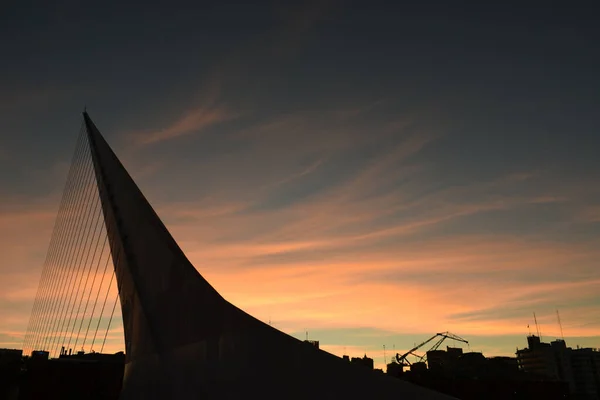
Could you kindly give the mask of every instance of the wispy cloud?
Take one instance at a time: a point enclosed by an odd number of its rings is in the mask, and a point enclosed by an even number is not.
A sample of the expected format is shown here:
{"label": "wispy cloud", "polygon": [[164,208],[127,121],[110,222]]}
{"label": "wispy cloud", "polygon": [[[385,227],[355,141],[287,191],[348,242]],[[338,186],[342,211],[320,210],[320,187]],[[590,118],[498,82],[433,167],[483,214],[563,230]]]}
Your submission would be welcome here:
{"label": "wispy cloud", "polygon": [[186,135],[199,133],[212,126],[222,122],[236,118],[240,115],[230,111],[224,107],[217,106],[211,107],[202,107],[196,108],[188,112],[168,126],[160,130],[137,133],[135,135],[138,142],[142,144],[152,144],[176,138]]}
{"label": "wispy cloud", "polygon": [[324,159],[319,159],[313,163],[306,168],[300,171],[301,172],[294,173],[272,184],[275,185],[280,185],[284,184],[289,183],[297,179],[305,176],[316,171],[319,166],[324,162]]}
{"label": "wispy cloud", "polygon": [[223,103],[227,95],[224,91],[228,85],[237,82],[240,76],[245,76],[249,65],[254,65],[261,60],[271,58],[275,52],[281,56],[292,54],[307,37],[306,33],[330,10],[334,2],[330,1],[316,2],[293,8],[287,7],[279,9],[280,22],[275,30],[253,38],[249,42],[230,52],[213,66],[212,71],[201,85],[196,84],[196,92],[201,93],[198,105],[181,113],[180,117],[161,129],[137,132],[132,135],[138,143],[147,145],[161,142],[183,136],[198,133],[217,124],[237,118],[242,114],[226,107]]}
{"label": "wispy cloud", "polygon": [[581,210],[580,209],[579,214],[580,221],[593,223],[600,222],[600,206],[583,206]]}

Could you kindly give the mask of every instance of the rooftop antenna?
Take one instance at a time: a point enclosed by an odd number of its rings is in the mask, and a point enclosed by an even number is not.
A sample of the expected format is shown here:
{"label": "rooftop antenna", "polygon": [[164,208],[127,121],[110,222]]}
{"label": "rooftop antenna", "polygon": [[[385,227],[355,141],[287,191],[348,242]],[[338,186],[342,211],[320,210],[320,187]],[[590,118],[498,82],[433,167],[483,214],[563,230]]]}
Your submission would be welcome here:
{"label": "rooftop antenna", "polygon": [[534,321],[536,325],[537,334],[540,339],[541,342],[542,338],[542,337],[540,333],[539,327],[536,316],[535,312],[534,313],[533,311]]}
{"label": "rooftop antenna", "polygon": [[386,347],[384,343],[383,347],[384,359],[384,364],[387,365],[386,351]]}
{"label": "rooftop antenna", "polygon": [[556,309],[557,318],[559,326],[560,328],[561,338],[564,342],[564,337],[562,325],[558,309]]}
{"label": "rooftop antenna", "polygon": [[307,331],[305,327],[305,332],[306,340],[308,340],[308,329]]}

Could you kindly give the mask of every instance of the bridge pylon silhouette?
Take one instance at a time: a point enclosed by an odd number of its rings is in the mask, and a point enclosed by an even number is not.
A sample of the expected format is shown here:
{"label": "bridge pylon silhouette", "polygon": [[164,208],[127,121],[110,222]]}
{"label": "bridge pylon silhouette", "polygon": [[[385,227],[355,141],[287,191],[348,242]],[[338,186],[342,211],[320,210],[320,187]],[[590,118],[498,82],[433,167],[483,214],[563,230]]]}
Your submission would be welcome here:
{"label": "bridge pylon silhouette", "polygon": [[[45,350],[56,356],[70,349],[101,350],[106,339],[119,301],[122,318],[126,361],[121,399],[229,399],[252,398],[275,399],[445,399],[449,397],[355,365],[286,334],[258,320],[227,301],[207,282],[187,258],[104,138],[85,110],[82,129],[61,203],[24,344],[25,351]],[[110,317],[103,335],[100,322],[102,315]]]}

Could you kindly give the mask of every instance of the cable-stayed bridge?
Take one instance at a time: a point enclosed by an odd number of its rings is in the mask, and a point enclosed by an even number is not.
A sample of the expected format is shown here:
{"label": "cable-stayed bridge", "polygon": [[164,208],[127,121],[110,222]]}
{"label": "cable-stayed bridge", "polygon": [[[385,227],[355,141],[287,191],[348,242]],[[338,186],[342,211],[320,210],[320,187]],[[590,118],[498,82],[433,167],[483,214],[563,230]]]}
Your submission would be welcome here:
{"label": "cable-stayed bridge", "polygon": [[[121,327],[121,311],[118,305],[118,292],[111,254],[111,245],[108,240],[89,142],[84,123],[82,124],[60,204],[23,346],[24,355],[34,350],[47,350],[51,357],[57,357],[63,352],[103,352],[111,327]],[[123,348],[122,329],[118,329],[121,338],[119,347]]]}
{"label": "cable-stayed bridge", "polygon": [[126,362],[121,399],[237,399],[241,398],[286,399],[356,399],[360,398],[445,399],[449,397],[394,378],[384,376],[350,363],[298,340],[258,320],[226,301],[202,276],[188,260],[88,115],[84,112],[82,126],[61,201],[23,347],[26,353],[43,350],[55,358],[68,351],[102,352],[115,326],[121,321]]}

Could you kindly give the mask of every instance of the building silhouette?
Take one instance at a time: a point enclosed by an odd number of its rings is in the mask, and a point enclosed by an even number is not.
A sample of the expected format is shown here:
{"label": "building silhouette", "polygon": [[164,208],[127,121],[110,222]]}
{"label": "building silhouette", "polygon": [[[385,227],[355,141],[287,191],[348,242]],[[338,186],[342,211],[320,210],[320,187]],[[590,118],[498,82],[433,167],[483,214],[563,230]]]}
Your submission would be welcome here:
{"label": "building silhouette", "polygon": [[359,365],[369,369],[372,370],[374,369],[374,361],[373,359],[366,356],[366,353],[362,358],[358,357],[353,357],[349,360],[352,364]]}
{"label": "building silhouette", "polygon": [[571,349],[570,356],[571,367],[573,375],[573,388],[572,392],[581,399],[600,399],[600,353],[597,349],[585,348],[580,349]]}
{"label": "building silhouette", "polygon": [[559,380],[571,381],[571,372],[569,369],[568,358],[566,355],[567,348],[564,341],[558,340],[551,343],[542,343],[539,336],[531,335],[527,337],[528,347],[524,349],[516,350],[517,360],[520,369],[527,372]]}
{"label": "building silhouette", "polygon": [[403,365],[395,361],[387,365],[387,374],[391,376],[443,392],[461,399],[544,399],[548,400],[569,398],[569,385],[563,381],[524,371],[518,367],[517,358],[513,357],[498,357],[486,358],[481,352],[465,352],[460,348],[447,347],[446,350],[437,349],[426,352],[427,362],[421,361],[412,363],[409,370],[403,370]]}
{"label": "building silhouette", "polygon": [[19,400],[118,400],[121,388],[124,366],[125,355],[121,352],[114,354],[107,354],[93,353],[83,354],[79,353],[72,355],[64,354],[58,358],[49,359],[37,358],[26,358],[25,363],[26,370],[20,380]]}
{"label": "building silhouette", "polygon": [[519,368],[526,372],[554,380],[567,382],[571,393],[575,399],[600,399],[600,350],[590,348],[579,348],[573,349],[567,346],[564,340],[558,339],[549,343],[542,342],[539,336],[531,335],[527,337],[528,347],[524,349],[518,349],[516,353]]}
{"label": "building silhouette", "polygon": [[0,349],[0,399],[16,399],[16,395],[18,392],[18,381],[22,365],[22,350],[18,349]]}

